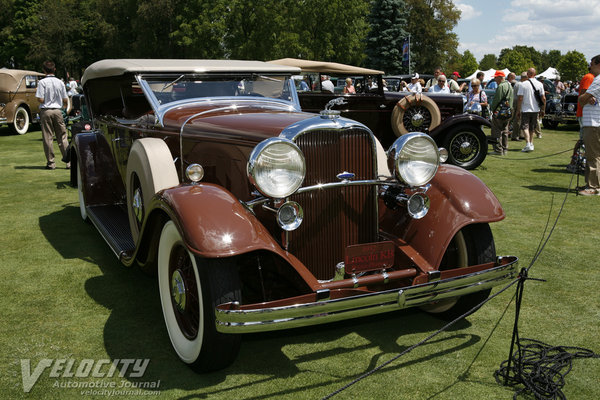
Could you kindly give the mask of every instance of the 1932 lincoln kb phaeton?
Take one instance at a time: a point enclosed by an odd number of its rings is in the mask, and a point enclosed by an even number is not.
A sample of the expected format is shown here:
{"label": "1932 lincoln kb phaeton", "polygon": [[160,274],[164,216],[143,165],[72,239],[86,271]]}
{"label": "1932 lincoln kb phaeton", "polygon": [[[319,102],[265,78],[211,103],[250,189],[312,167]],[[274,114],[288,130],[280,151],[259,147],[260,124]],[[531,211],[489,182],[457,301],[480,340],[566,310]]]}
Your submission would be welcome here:
{"label": "1932 lincoln kb phaeton", "polygon": [[125,266],[136,264],[158,276],[159,295],[169,338],[179,358],[199,371],[215,370],[231,364],[237,355],[241,334],[308,326],[417,306],[450,319],[475,306],[489,295],[491,288],[512,279],[516,269],[516,257],[497,257],[489,223],[505,218],[497,198],[478,178],[462,168],[440,164],[441,151],[426,133],[403,134],[385,152],[370,130],[360,123],[340,117],[337,111],[325,110],[319,115],[301,112],[292,76],[298,68],[253,61],[183,60],[103,60],[90,65],[83,77],[84,91],[93,120],[93,130],[75,135],[71,152],[73,182],[77,184],[82,218],[90,220]]}

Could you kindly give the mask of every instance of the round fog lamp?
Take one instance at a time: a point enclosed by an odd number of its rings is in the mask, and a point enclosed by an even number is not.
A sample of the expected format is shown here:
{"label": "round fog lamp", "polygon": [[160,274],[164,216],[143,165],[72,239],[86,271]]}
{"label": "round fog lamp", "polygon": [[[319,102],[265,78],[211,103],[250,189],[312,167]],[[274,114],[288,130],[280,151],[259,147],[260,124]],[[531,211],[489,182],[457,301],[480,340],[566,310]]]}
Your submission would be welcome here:
{"label": "round fog lamp", "polygon": [[292,231],[298,228],[302,222],[303,218],[303,210],[301,206],[296,202],[288,201],[279,208],[277,212],[277,222],[281,228],[287,231]]}
{"label": "round fog lamp", "polygon": [[203,179],[204,175],[204,171],[202,166],[194,163],[195,164],[190,164],[186,169],[186,175],[189,180],[195,183],[196,183]]}
{"label": "round fog lamp", "polygon": [[422,193],[416,193],[409,197],[407,204],[407,209],[410,216],[414,219],[421,219],[427,214],[430,207],[430,201],[428,196]]}

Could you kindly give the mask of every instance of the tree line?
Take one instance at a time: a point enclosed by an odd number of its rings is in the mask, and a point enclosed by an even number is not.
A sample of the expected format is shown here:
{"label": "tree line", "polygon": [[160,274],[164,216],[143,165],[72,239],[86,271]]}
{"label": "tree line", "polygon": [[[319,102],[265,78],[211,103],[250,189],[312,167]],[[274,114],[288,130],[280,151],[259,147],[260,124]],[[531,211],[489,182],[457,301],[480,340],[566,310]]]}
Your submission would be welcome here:
{"label": "tree line", "polygon": [[[0,62],[3,67],[38,70],[45,59],[52,59],[58,66],[58,75],[80,77],[85,67],[98,60],[108,58],[190,58],[267,60],[288,57],[337,62],[384,70],[388,74],[408,73],[410,67],[402,64],[402,43],[410,34],[411,48],[411,71],[427,73],[440,66],[449,70],[459,70],[464,76],[472,73],[479,65],[470,52],[458,54],[458,37],[452,31],[460,19],[460,13],[451,0],[148,0],[0,0]],[[510,50],[495,60],[498,67],[516,59],[540,68],[544,63],[533,56],[521,60]],[[485,56],[482,62],[490,63],[490,57]]]}

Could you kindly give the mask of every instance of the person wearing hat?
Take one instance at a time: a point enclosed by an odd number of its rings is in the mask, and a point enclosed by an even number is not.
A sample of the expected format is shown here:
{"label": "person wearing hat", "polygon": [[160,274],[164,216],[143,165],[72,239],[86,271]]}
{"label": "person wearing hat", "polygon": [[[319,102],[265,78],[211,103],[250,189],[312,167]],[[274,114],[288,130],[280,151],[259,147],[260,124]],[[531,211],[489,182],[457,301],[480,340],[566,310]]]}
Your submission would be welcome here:
{"label": "person wearing hat", "polygon": [[422,87],[419,81],[419,75],[420,74],[416,73],[412,75],[411,79],[411,83],[407,85],[408,91],[409,91],[413,93],[421,93],[422,91]]}
{"label": "person wearing hat", "polygon": [[494,75],[494,80],[498,86],[494,95],[490,108],[490,110],[493,116],[491,130],[491,135],[495,142],[493,145],[494,151],[492,154],[501,155],[506,155],[508,148],[509,129],[508,128],[510,118],[503,119],[498,116],[498,111],[503,104],[507,104],[511,108],[511,112],[513,112],[513,102],[514,98],[513,89],[510,83],[505,80],[505,74],[503,71],[497,70]]}
{"label": "person wearing hat", "polygon": [[451,78],[449,81],[449,88],[451,93],[461,93],[464,88],[466,84],[467,83],[458,84],[457,79],[460,78],[460,74],[456,71],[454,71],[451,76]]}

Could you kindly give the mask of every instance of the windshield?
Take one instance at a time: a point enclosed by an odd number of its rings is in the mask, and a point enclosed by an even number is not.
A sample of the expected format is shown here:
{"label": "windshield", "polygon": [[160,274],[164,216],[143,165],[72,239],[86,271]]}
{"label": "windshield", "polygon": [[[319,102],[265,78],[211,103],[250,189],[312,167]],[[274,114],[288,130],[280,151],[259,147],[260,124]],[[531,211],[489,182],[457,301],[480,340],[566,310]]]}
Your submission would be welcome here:
{"label": "windshield", "polygon": [[294,101],[293,94],[290,89],[290,76],[256,74],[216,76],[212,75],[191,75],[180,74],[176,75],[149,76],[145,74],[140,80],[143,86],[147,88],[155,99],[157,104],[162,106],[169,103],[201,98],[238,97],[254,97],[290,101]]}

